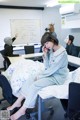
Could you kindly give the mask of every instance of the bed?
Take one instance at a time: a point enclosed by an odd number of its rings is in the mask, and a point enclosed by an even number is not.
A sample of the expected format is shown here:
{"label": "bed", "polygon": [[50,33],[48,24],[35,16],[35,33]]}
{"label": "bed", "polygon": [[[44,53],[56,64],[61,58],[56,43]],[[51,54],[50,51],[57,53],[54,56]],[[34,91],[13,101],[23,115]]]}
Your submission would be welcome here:
{"label": "bed", "polygon": [[[69,77],[68,75],[67,79],[63,85],[59,85],[49,86],[44,88],[40,91],[39,91],[38,95],[39,93],[39,97],[40,95],[43,99],[48,97],[55,96],[57,98],[61,99],[65,98],[63,99],[68,99],[68,95],[69,83],[72,82],[80,83],[80,67],[75,70],[76,71],[69,72]],[[45,93],[45,94],[44,95],[44,93]]]}
{"label": "bed", "polygon": [[[68,77],[67,78],[67,79],[63,85],[58,85],[50,86],[46,87],[39,91],[38,96],[38,120],[42,120],[42,112],[46,111],[45,107],[45,105],[43,109],[43,105],[45,101],[45,100],[50,99],[58,98],[59,99],[73,99],[71,97],[75,96],[74,95],[72,96],[68,94],[74,94],[72,93],[68,93],[73,91],[70,90],[71,88],[73,90],[74,87],[74,90],[76,85],[76,89],[77,89],[75,93],[77,94],[78,90],[80,90],[80,67],[79,68],[72,72],[70,72]],[[52,115],[53,111],[53,108],[52,107],[48,109],[47,110],[47,111],[50,110]],[[35,120],[35,118],[32,114],[33,120]],[[79,85],[77,84],[78,82],[79,84]],[[78,109],[80,109],[79,107]],[[71,115],[70,117],[72,117]]]}

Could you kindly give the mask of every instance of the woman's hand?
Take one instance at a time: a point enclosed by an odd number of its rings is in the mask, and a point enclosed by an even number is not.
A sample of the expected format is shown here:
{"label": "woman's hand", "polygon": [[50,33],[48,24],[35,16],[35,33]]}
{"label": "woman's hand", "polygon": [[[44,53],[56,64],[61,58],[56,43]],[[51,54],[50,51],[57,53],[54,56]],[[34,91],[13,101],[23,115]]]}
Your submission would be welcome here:
{"label": "woman's hand", "polygon": [[45,54],[46,53],[48,52],[48,49],[44,46],[43,45],[42,50]]}
{"label": "woman's hand", "polygon": [[44,45],[42,48],[43,53],[43,57],[45,57],[48,51],[48,50]]}

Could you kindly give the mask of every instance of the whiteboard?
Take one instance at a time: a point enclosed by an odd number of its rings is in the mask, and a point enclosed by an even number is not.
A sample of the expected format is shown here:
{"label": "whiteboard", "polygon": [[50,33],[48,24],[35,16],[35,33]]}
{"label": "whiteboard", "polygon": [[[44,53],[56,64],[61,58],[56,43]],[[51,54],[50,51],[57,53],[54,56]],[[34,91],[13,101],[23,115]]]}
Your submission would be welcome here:
{"label": "whiteboard", "polygon": [[11,36],[15,36],[16,33],[18,36],[16,40],[15,39],[14,44],[25,44],[36,43],[40,43],[40,30],[41,28],[40,19],[12,19],[10,20],[11,32]]}

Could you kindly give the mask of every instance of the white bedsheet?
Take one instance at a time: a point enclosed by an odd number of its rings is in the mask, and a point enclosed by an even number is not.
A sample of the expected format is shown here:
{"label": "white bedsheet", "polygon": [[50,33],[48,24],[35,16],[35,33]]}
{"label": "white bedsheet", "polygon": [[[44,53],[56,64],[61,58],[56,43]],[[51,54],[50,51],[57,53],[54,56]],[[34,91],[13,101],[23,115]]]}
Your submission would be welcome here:
{"label": "white bedsheet", "polygon": [[67,79],[63,85],[55,85],[49,86],[44,88],[38,92],[39,96],[44,99],[49,98],[54,96],[55,97],[61,99],[68,99],[68,95],[69,85],[70,82],[75,82],[80,83],[80,67],[74,71],[69,73],[69,75]]}
{"label": "white bedsheet", "polygon": [[27,84],[26,88],[27,86],[27,90],[29,86],[35,81],[37,76],[42,72],[44,71],[44,64],[38,61],[34,61],[29,59],[20,58],[20,60],[18,60],[18,61],[11,64],[7,70],[3,73],[2,73],[8,80],[11,86],[13,95],[17,97],[20,95],[20,91],[23,85],[27,80]]}

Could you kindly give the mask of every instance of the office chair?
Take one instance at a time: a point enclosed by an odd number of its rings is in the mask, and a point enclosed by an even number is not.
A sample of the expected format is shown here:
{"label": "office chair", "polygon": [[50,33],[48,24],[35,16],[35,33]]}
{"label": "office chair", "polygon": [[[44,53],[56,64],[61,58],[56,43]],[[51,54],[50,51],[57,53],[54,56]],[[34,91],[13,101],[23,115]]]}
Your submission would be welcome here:
{"label": "office chair", "polygon": [[31,46],[24,46],[25,54],[35,53],[34,52],[34,46],[33,45]]}
{"label": "office chair", "polygon": [[[4,78],[6,77],[2,75],[0,76],[2,79],[2,81],[0,81],[0,86],[2,86],[3,96],[2,100],[1,98],[0,101],[0,105],[2,101],[7,100],[11,105],[16,99],[16,98],[13,94],[12,96],[12,91],[10,86],[6,78]],[[4,60],[3,62],[4,66],[4,70],[6,70],[9,66],[11,63],[8,57],[7,56],[3,56]],[[8,91],[9,91],[6,97],[5,93],[4,95],[6,88],[3,87],[7,86],[8,87]],[[10,57],[20,56],[18,54],[15,54]],[[6,86],[3,86],[3,82],[5,85]],[[9,98],[10,95],[11,98]],[[1,75],[1,71],[0,73]],[[9,93],[9,97],[8,95]]]}
{"label": "office chair", "polygon": [[76,46],[78,47],[78,57],[80,57],[80,46]]}
{"label": "office chair", "polygon": [[[8,57],[9,56],[3,56],[4,60],[3,62],[4,68],[5,71],[9,66],[11,63]],[[11,56],[9,57],[15,57],[20,55],[18,54],[14,54]]]}
{"label": "office chair", "polygon": [[7,79],[4,75],[0,75],[0,86],[2,89],[2,94],[3,98],[1,99],[0,100],[0,105],[2,101],[7,100],[9,102],[7,103],[13,104],[16,99],[17,99],[12,93],[12,89],[10,85],[8,80]]}
{"label": "office chair", "polygon": [[78,46],[74,46],[75,48],[74,49],[76,58],[77,57],[78,57],[80,49],[80,47]]}
{"label": "office chair", "polygon": [[[75,120],[74,118],[76,114],[77,116],[78,111],[80,114],[80,91],[79,93],[80,89],[80,83],[71,82],[69,85],[69,93],[68,104],[68,108],[67,106],[65,117],[67,117],[71,120]],[[79,119],[75,119],[77,120]]]}
{"label": "office chair", "polygon": [[4,70],[6,70],[9,66],[11,63],[7,56],[3,56],[4,58],[3,65],[4,63]]}

